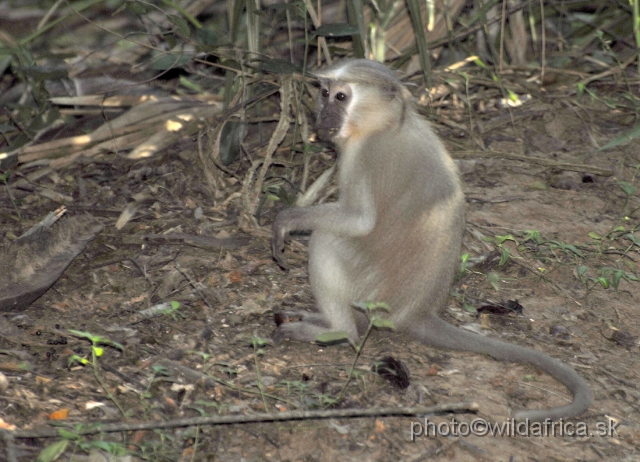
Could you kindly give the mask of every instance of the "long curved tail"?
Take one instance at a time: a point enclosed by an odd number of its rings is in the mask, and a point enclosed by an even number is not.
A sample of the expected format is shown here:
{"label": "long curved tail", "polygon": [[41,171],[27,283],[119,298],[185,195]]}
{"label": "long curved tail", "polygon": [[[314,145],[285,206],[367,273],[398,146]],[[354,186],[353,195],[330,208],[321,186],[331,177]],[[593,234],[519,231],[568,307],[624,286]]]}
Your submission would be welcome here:
{"label": "long curved tail", "polygon": [[573,395],[572,403],[561,407],[535,410],[519,410],[513,413],[513,417],[517,420],[542,421],[548,418],[554,420],[573,417],[587,410],[591,402],[591,393],[587,384],[573,369],[557,360],[541,352],[509,343],[504,342],[467,331],[454,326],[434,315],[430,315],[419,323],[409,327],[409,333],[424,343],[437,347],[483,353],[501,361],[524,362],[535,365],[552,376],[567,387]]}

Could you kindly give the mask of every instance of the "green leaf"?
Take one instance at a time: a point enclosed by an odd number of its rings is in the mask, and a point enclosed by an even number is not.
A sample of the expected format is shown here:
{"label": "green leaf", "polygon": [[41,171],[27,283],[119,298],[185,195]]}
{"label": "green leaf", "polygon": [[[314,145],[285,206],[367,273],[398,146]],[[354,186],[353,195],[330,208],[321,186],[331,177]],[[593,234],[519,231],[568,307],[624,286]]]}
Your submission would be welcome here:
{"label": "green leaf", "polygon": [[104,441],[91,441],[91,446],[96,448],[101,449],[111,454],[114,447],[114,444],[110,442]]}
{"label": "green leaf", "polygon": [[285,60],[270,58],[259,58],[246,63],[253,67],[264,72],[285,75],[296,73],[301,73],[301,68],[297,65]]}
{"label": "green leaf", "polygon": [[171,23],[176,27],[179,34],[186,37],[190,37],[190,30],[189,26],[187,22],[183,17],[174,15],[169,15],[168,18]]}
{"label": "green leaf", "polygon": [[577,267],[577,273],[580,278],[582,276],[587,272],[588,268],[589,267],[582,265]]}
{"label": "green leaf", "polygon": [[500,291],[499,279],[499,275],[495,272],[489,272],[486,276],[489,282],[496,291]]}
{"label": "green leaf", "polygon": [[369,306],[372,312],[378,311],[389,312],[390,308],[388,304],[384,302],[371,302]]}
{"label": "green leaf", "polygon": [[69,440],[61,440],[51,444],[41,451],[37,458],[37,462],[52,462],[58,459],[65,451],[69,443]]}
{"label": "green leaf", "polygon": [[395,330],[395,327],[392,321],[384,318],[377,317],[372,320],[372,322],[373,326],[379,329],[384,329]]}
{"label": "green leaf", "polygon": [[68,73],[65,69],[61,69],[49,68],[40,66],[18,67],[16,65],[16,69],[18,69],[28,76],[37,81],[62,79],[68,77]]}
{"label": "green leaf", "polygon": [[253,347],[257,349],[260,348],[267,346],[270,342],[270,340],[255,336],[251,337],[251,343]]}
{"label": "green leaf", "polygon": [[499,263],[499,266],[501,266],[505,264],[508,260],[510,256],[510,252],[509,248],[505,247],[502,247],[501,250],[501,255]]}
{"label": "green leaf", "polygon": [[463,306],[466,311],[473,314],[477,314],[477,310],[472,304],[465,302],[463,302]]}
{"label": "green leaf", "polygon": [[515,242],[517,245],[517,242],[515,238],[510,234],[508,235],[502,235],[504,236],[496,235],[495,237],[495,241],[497,245],[501,245],[508,240]]}
{"label": "green leaf", "polygon": [[365,58],[365,53],[364,40],[366,39],[368,27],[364,15],[364,7],[363,0],[347,0],[346,3],[348,20],[350,25],[354,26],[358,32],[352,35],[351,39],[353,46],[353,51],[356,58]]}
{"label": "green leaf", "polygon": [[97,358],[102,356],[104,352],[104,348],[97,346],[93,346],[93,350]]}
{"label": "green leaf", "polygon": [[88,359],[77,356],[73,358],[73,360],[78,362],[83,365],[87,365],[90,363]]}
{"label": "green leaf", "polygon": [[319,343],[326,344],[330,344],[342,342],[349,340],[349,336],[347,332],[343,331],[339,331],[335,332],[329,332],[318,335],[315,340]]}
{"label": "green leaf", "polygon": [[170,374],[168,370],[165,366],[156,364],[155,363],[152,367],[152,368],[154,375],[159,376],[163,376],[167,377],[171,375]]}
{"label": "green leaf", "polygon": [[58,432],[61,438],[63,438],[67,440],[74,440],[80,437],[77,435],[79,434],[71,432],[63,428],[59,427]]}
{"label": "green leaf", "polygon": [[601,240],[604,238],[598,234],[594,232],[590,232],[588,233],[589,237],[590,237],[595,240]]}
{"label": "green leaf", "polygon": [[155,70],[164,70],[176,68],[181,66],[188,62],[192,59],[192,55],[184,55],[164,54],[159,56],[153,61],[152,68]]}
{"label": "green leaf", "polygon": [[574,245],[570,244],[566,244],[563,246],[563,250],[569,250],[575,254],[579,256],[584,258],[584,254],[575,247]]}
{"label": "green leaf", "polygon": [[146,7],[145,6],[142,2],[136,1],[128,1],[126,6],[129,11],[135,14],[140,15],[144,15],[147,11]]}
{"label": "green leaf", "polygon": [[324,148],[322,146],[318,145],[312,145],[305,143],[304,142],[302,146],[295,146],[291,149],[293,152],[310,153],[317,153],[321,152]]}
{"label": "green leaf", "polygon": [[625,276],[625,272],[620,270],[618,270],[613,272],[612,277],[612,283],[613,287],[617,290],[619,285],[620,280]]}
{"label": "green leaf", "polygon": [[366,312],[370,311],[370,302],[352,302],[352,306]]}
{"label": "green leaf", "polygon": [[196,93],[204,93],[204,92],[203,88],[199,85],[191,81],[186,77],[184,76],[180,76],[179,79],[179,83],[183,86],[190,90],[195,92]]}
{"label": "green leaf", "polygon": [[368,301],[370,302],[352,302],[351,305],[355,308],[365,313],[369,314],[373,313],[377,311],[387,312],[391,311],[389,305],[384,302],[374,302]]}
{"label": "green leaf", "polygon": [[11,124],[0,124],[0,133],[10,133],[16,131],[17,131],[17,129],[15,125]]}
{"label": "green leaf", "polygon": [[630,141],[640,137],[640,124],[636,125],[636,126],[617,137],[596,150],[596,152],[601,151],[624,144]]}
{"label": "green leaf", "polygon": [[69,332],[74,335],[78,337],[85,338],[93,342],[97,341],[100,337],[87,332],[70,329]]}
{"label": "green leaf", "polygon": [[205,47],[214,47],[218,45],[218,35],[212,29],[206,28],[201,28],[196,31],[195,37],[198,43]]}
{"label": "green leaf", "polygon": [[634,186],[626,182],[622,181],[615,182],[617,186],[618,185],[627,196],[631,196],[635,190]]}
{"label": "green leaf", "polygon": [[329,37],[341,37],[350,36],[358,34],[358,30],[357,27],[350,24],[342,23],[335,24],[326,24],[322,25],[316,29],[315,34],[320,36]]}
{"label": "green leaf", "polygon": [[541,236],[539,231],[537,230],[527,230],[524,239],[524,241],[528,241],[530,240],[534,242],[535,243],[539,243],[541,240]]}
{"label": "green leaf", "polygon": [[486,70],[488,68],[486,64],[479,58],[478,58],[474,60],[474,63],[479,67]]}
{"label": "green leaf", "polygon": [[632,242],[634,245],[639,246],[640,246],[640,239],[639,239],[633,234],[630,233],[626,234],[622,237]]}

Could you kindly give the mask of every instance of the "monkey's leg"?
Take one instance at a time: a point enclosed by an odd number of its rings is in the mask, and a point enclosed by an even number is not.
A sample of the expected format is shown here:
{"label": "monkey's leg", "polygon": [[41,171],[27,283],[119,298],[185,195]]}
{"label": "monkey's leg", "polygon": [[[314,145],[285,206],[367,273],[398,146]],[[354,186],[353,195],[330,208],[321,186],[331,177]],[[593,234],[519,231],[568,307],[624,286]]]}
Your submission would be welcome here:
{"label": "monkey's leg", "polygon": [[354,253],[350,250],[349,240],[330,233],[314,232],[309,243],[309,279],[315,297],[318,313],[301,313],[302,321],[283,323],[277,328],[273,335],[275,341],[287,339],[309,342],[314,342],[318,335],[329,332],[345,331],[353,342],[358,340],[358,328],[354,311],[351,307],[354,295],[350,289],[356,285],[349,275],[356,274],[351,267],[353,263],[347,258]]}
{"label": "monkey's leg", "polygon": [[[288,318],[300,318],[300,321],[288,322],[282,322],[277,328],[272,335],[274,342],[279,343],[286,339],[310,342],[314,341],[317,336],[322,333],[328,331],[328,324],[326,318],[320,313],[312,313],[305,311],[292,311],[286,310],[278,312],[278,316]],[[276,316],[276,323],[280,322]]]}

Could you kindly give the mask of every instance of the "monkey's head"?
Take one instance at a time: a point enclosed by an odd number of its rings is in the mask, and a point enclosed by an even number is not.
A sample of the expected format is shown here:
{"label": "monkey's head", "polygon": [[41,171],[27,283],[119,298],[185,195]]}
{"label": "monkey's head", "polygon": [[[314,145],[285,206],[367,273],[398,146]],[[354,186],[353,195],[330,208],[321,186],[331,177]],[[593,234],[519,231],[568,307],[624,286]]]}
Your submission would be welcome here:
{"label": "monkey's head", "polygon": [[362,59],[342,61],[326,68],[312,72],[320,83],[319,101],[316,128],[321,139],[330,140],[341,146],[356,139],[392,129],[403,123],[406,107],[410,100],[410,93],[395,75],[381,63]]}

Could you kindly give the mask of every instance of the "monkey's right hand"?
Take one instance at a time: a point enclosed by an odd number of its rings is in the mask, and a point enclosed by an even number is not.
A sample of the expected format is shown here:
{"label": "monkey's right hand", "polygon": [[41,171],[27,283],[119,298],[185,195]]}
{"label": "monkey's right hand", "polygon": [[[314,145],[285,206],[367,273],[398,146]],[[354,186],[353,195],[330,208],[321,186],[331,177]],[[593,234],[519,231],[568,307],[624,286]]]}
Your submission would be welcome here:
{"label": "monkey's right hand", "polygon": [[287,224],[286,210],[282,210],[276,217],[272,226],[272,234],[271,245],[272,255],[274,259],[282,269],[290,269],[284,258],[283,254],[285,245],[285,241],[290,231]]}

